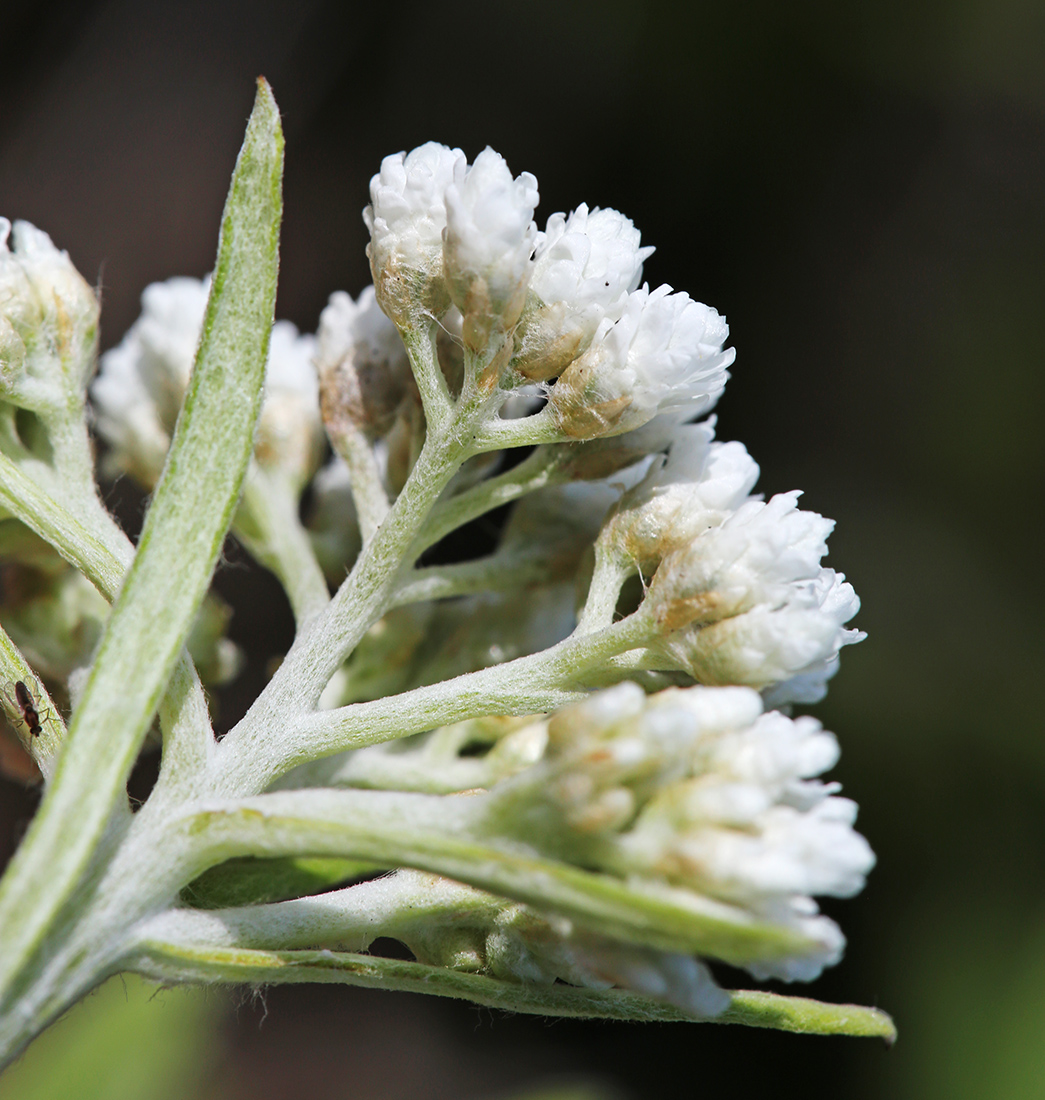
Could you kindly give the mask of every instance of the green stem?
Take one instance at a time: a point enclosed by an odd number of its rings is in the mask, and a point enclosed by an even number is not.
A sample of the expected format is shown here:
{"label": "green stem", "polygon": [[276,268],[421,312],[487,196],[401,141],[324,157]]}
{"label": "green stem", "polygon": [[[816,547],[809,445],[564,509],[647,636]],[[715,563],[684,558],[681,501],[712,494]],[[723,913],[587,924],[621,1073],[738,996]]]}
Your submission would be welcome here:
{"label": "green stem", "polygon": [[491,715],[519,715],[554,709],[584,697],[583,678],[584,672],[633,647],[648,628],[634,616],[602,631],[582,636],[576,634],[544,651],[393,696],[308,715],[297,723],[282,758],[267,764],[270,781],[297,764],[349,749],[366,746],[466,719]]}
{"label": "green stem", "polygon": [[577,631],[584,634],[602,629],[613,623],[622,587],[630,572],[617,559],[607,554],[600,539],[596,541],[594,546],[595,562],[593,574],[584,608],[580,616]]}
{"label": "green stem", "polygon": [[411,572],[396,591],[389,605],[395,607],[417,602],[444,599],[484,592],[515,591],[549,582],[562,575],[562,562],[546,557],[542,546],[533,546],[530,552],[502,552],[466,562],[420,568]]}
{"label": "green stem", "polygon": [[490,478],[436,506],[424,526],[416,543],[416,549],[420,553],[463,525],[496,508],[510,503],[535,490],[567,480],[565,476],[557,476],[560,455],[555,448],[539,448],[518,465],[500,475]]}
{"label": "green stem", "polygon": [[296,621],[300,623],[321,611],[329,601],[329,591],[307,534],[300,520],[297,493],[280,478],[252,464],[238,512],[233,524],[233,532],[246,546],[253,557],[276,575],[287,593]]}
{"label": "green stem", "polygon": [[[4,456],[0,454],[0,498],[20,520],[57,550],[71,564],[87,577],[111,603],[118,595],[126,572],[134,558],[134,550],[126,536],[97,499],[93,489],[81,495],[80,515],[90,520],[93,533]],[[191,685],[188,695],[173,683],[172,690],[182,703],[176,707],[166,702],[159,713],[164,734],[164,774],[179,766],[178,761],[184,757],[198,761],[204,758],[213,736],[202,687],[190,657],[182,652],[176,671],[177,681]],[[45,745],[37,744],[52,756],[57,747],[50,736]],[[46,778],[51,772],[38,760]],[[178,746],[167,745],[170,737],[178,741]]]}
{"label": "green stem", "polygon": [[369,542],[388,514],[390,503],[381,476],[374,450],[364,433],[350,423],[334,434],[328,427],[328,435],[333,446],[348,468],[352,495],[359,523],[363,545]]}
{"label": "green stem", "polygon": [[439,365],[436,347],[438,323],[422,318],[409,328],[400,328],[400,333],[409,356],[413,373],[421,398],[429,433],[441,433],[450,423],[454,416],[454,406],[445,377]]}
{"label": "green stem", "polygon": [[119,551],[115,550],[114,540],[100,538],[86,527],[5,455],[0,454],[0,504],[49,543],[68,561],[82,572],[109,601],[114,600],[119,591],[126,571],[133,557],[133,550],[125,538]]}
{"label": "green stem", "polygon": [[20,729],[23,745],[33,758],[46,781],[53,775],[57,753],[66,736],[66,728],[59,711],[18,648],[0,626],[0,686],[20,681],[27,685],[37,701],[36,705],[41,721],[40,735],[33,736],[19,711],[17,699],[8,697],[11,691],[9,687],[3,687],[5,708],[11,721]]}
{"label": "green stem", "polygon": [[416,533],[439,495],[469,452],[459,437],[445,438],[430,433],[411,475],[386,518],[331,601],[320,613],[303,625],[280,668],[241,721],[220,743],[209,787],[216,793],[232,794],[247,790],[260,791],[285,768],[282,761],[289,757],[306,759],[316,755],[293,733],[293,727],[313,709],[330,678],[375,621],[383,614],[392,599],[403,563],[409,558]]}
{"label": "green stem", "polygon": [[575,442],[563,433],[552,413],[550,405],[545,405],[540,411],[530,416],[512,420],[494,418],[486,424],[481,432],[476,435],[474,449],[476,453],[497,450],[505,450],[525,446]]}
{"label": "green stem", "polygon": [[446,879],[413,871],[400,871],[328,893],[267,904],[254,904],[214,910],[170,909],[136,928],[133,939],[196,947],[239,947],[284,950],[331,943],[343,950],[364,951],[378,937],[402,938],[430,922],[449,921],[461,927],[468,919],[491,922],[505,906],[504,900]]}

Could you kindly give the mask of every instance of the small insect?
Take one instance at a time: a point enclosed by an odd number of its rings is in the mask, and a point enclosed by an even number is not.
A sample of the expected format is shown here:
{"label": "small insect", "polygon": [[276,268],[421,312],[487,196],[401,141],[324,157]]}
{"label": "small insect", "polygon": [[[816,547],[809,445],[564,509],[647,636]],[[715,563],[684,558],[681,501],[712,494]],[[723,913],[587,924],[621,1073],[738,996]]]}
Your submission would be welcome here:
{"label": "small insect", "polygon": [[42,727],[40,715],[38,708],[39,699],[23,681],[17,681],[12,685],[8,685],[6,691],[9,701],[20,714],[31,735],[37,737],[42,733]]}

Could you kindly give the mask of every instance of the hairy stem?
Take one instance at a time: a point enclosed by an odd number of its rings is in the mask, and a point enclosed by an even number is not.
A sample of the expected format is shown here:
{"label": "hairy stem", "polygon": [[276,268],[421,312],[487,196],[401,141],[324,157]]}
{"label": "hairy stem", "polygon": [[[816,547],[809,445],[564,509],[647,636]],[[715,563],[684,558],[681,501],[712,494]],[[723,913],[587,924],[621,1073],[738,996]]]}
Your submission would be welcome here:
{"label": "hairy stem", "polygon": [[291,486],[254,464],[246,483],[233,531],[256,560],[274,573],[285,589],[297,622],[301,622],[318,613],[329,601],[329,592],[311,543],[298,515],[298,496]]}

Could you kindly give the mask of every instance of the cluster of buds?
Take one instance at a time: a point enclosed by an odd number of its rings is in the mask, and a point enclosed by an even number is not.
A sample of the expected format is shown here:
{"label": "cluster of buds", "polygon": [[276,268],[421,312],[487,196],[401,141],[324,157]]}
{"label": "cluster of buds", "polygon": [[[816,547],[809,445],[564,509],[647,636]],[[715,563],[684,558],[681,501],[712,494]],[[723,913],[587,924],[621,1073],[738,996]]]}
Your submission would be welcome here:
{"label": "cluster of buds", "polygon": [[843,626],[859,609],[858,597],[842,575],[820,564],[834,522],[796,507],[798,492],[779,494],[767,502],[750,494],[760,470],[740,443],[715,443],[712,423],[679,426],[665,460],[656,462],[640,483],[627,492],[600,534],[598,548],[608,568],[649,578],[643,608],[652,625],[643,667],[682,671],[705,685],[745,684],[764,690],[773,702],[816,702],[826,693],[826,680],[837,670],[839,648],[862,639],[863,633]]}
{"label": "cluster of buds", "polygon": [[[719,400],[733,359],[724,318],[685,293],[641,283],[650,252],[630,220],[615,210],[581,207],[536,226],[537,181],[488,148],[469,164],[462,151],[431,143],[384,159],[365,212],[373,286],[331,296],[314,339],[279,321],[271,331],[265,395],[254,443],[254,468],[290,490],[291,506],[272,522],[294,524],[303,489],[312,482],[314,572],[332,580],[407,513],[414,524],[370,571],[383,586],[321,701],[328,708],[391,696],[519,659],[510,718],[477,712],[464,722],[312,762],[280,778],[282,788],[361,787],[433,795],[472,794],[481,837],[615,879],[648,896],[681,896],[728,921],[768,927],[790,948],[768,949],[747,967],[757,976],[808,980],[839,958],[845,939],[812,899],[858,892],[875,858],[853,826],[856,806],[819,778],[837,759],[837,743],[816,721],[763,710],[822,698],[842,647],[863,637],[845,626],[860,604],[845,577],[821,565],[833,522],[797,507],[798,493],[753,496],[760,470],[740,443],[715,441],[714,420],[691,423]],[[392,878],[428,896],[425,921],[404,911],[396,932],[420,961],[521,981],[632,988],[708,1016],[728,1003],[703,960],[620,939],[548,910],[489,895],[401,867]],[[104,356],[90,394],[110,465],[151,490],[160,477],[186,391],[207,307],[209,280],[174,279],[145,289],[142,315],[118,346]],[[37,411],[66,371],[86,386],[98,317],[95,296],[42,233],[19,225],[13,254],[0,249],[0,381],[5,401]],[[429,567],[416,564],[444,535],[510,501],[515,504],[487,558]],[[223,648],[224,610],[211,602],[200,617],[196,658],[220,680],[236,663]],[[525,683],[525,660],[579,640],[591,642],[589,657],[551,683]],[[81,607],[62,565],[48,590],[47,618],[98,626],[106,610]],[[439,469],[423,508],[394,508],[425,469]],[[534,453],[490,480],[499,447],[532,445]],[[614,686],[549,716],[514,717],[607,684]],[[245,523],[248,547],[276,553]],[[61,675],[86,658],[70,644]],[[300,539],[280,578],[302,564]],[[445,892],[447,920],[431,917]],[[335,456],[320,470],[328,441]]]}
{"label": "cluster of buds", "polygon": [[640,284],[643,263],[651,252],[629,220],[614,210],[580,207],[570,215],[554,213],[540,232],[531,218],[538,199],[536,180],[526,172],[514,179],[502,157],[487,148],[469,167],[460,151],[431,143],[411,152],[386,158],[371,184],[371,204],[364,215],[372,236],[369,251],[378,303],[403,332],[416,328],[424,318],[443,319],[456,310],[464,344],[489,387],[496,381],[506,393],[533,380],[544,385],[552,416],[564,439],[591,439],[636,429],[661,413],[684,409],[690,417],[711,406],[723,390],[733,353],[721,349],[729,330],[717,312],[664,285],[653,292]]}
{"label": "cluster of buds", "polygon": [[[188,384],[203,324],[210,281],[181,277],[148,286],[142,296],[143,312],[119,345],[102,356],[99,373],[91,387],[97,430],[109,446],[109,473],[127,473],[145,488],[152,489],[160,476]],[[265,396],[255,441],[255,460],[262,469],[277,470],[300,491],[315,472],[324,450],[314,358],[315,338],[300,334],[289,321],[275,323],[270,340]]]}
{"label": "cluster of buds", "polygon": [[777,712],[765,713],[758,693],[744,688],[669,689],[649,698],[636,684],[624,683],[559,712],[543,723],[548,745],[540,762],[493,788],[492,827],[584,866],[599,868],[653,888],[676,887],[736,908],[757,919],[798,934],[810,947],[798,956],[765,957],[749,967],[758,977],[809,980],[839,959],[845,941],[835,922],[817,913],[813,895],[850,896],[860,890],[875,858],[865,840],[853,830],[856,804],[836,795],[838,785],[816,779],[838,761],[837,740],[810,717],[791,719]]}
{"label": "cluster of buds", "polygon": [[419,960],[456,969],[485,972],[503,980],[549,986],[557,982],[588,989],[624,988],[676,1006],[696,1018],[717,1016],[729,1005],[729,995],[719,987],[706,964],[691,956],[621,943],[586,931],[565,918],[541,914],[524,905],[509,904],[471,890],[467,915],[462,920],[460,886],[413,872],[400,872],[396,874],[430,879],[429,891],[448,890],[453,908],[445,921],[420,919],[395,932]]}

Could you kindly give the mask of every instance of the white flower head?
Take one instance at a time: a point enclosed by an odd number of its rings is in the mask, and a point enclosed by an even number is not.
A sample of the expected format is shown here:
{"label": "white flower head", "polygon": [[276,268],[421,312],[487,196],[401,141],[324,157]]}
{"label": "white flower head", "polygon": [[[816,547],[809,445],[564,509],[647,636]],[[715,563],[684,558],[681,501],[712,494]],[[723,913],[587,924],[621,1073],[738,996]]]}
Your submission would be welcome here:
{"label": "white flower head", "polygon": [[819,565],[834,521],[797,508],[798,491],[775,496],[767,503],[752,498],[661,560],[649,588],[646,605],[664,633],[652,646],[671,667],[685,670],[704,684],[745,684],[763,689],[796,678],[791,695],[773,696],[780,701],[812,698],[836,668],[839,648],[863,638],[862,633],[843,627],[859,608],[859,600],[843,576]]}
{"label": "white flower head", "polygon": [[344,430],[343,421],[348,421],[373,440],[390,431],[397,411],[412,383],[408,355],[398,331],[378,305],[374,288],[368,285],[355,301],[345,292],[335,292],[321,315],[318,336],[317,365],[320,377],[324,421],[335,437]]}
{"label": "white flower head", "polygon": [[654,463],[642,481],[625,495],[617,511],[602,534],[603,543],[612,545],[646,572],[652,571],[667,553],[688,545],[704,531],[719,524],[745,501],[758,478],[759,468],[741,443],[714,443],[714,417],[707,422],[676,427],[666,459]]}
{"label": "white flower head", "polygon": [[506,793],[525,788],[550,808],[552,825],[530,811],[527,826],[536,843],[566,826],[574,836],[573,856],[656,891],[668,887],[690,891],[736,911],[798,935],[807,948],[791,956],[770,948],[750,965],[759,974],[808,979],[839,958],[844,941],[835,924],[817,913],[813,895],[850,896],[860,890],[875,858],[865,840],[852,829],[857,807],[849,800],[835,796],[839,786],[816,778],[838,761],[838,742],[812,718],[791,719],[775,712],[764,714],[758,693],[744,688],[670,689],[648,699],[636,685],[623,684],[557,713],[548,722],[548,749],[543,763],[501,784]]}
{"label": "white flower head", "polygon": [[792,584],[781,607],[765,604],[697,630],[683,631],[664,642],[664,651],[673,653],[697,678],[706,683],[744,683],[765,689],[766,698],[774,705],[818,702],[827,692],[827,682],[838,669],[840,648],[863,640],[865,633],[844,626],[859,610],[860,600],[843,575],[824,567],[812,581]]}
{"label": "white flower head", "polygon": [[39,408],[44,404],[62,400],[61,395],[71,391],[79,401],[94,364],[99,308],[97,297],[72,263],[66,251],[57,249],[47,234],[26,221],[16,221],[13,226],[6,218],[0,218],[0,392],[9,400],[24,407]]}
{"label": "white flower head", "polygon": [[449,300],[443,277],[443,231],[446,225],[445,191],[454,180],[455,166],[465,164],[463,152],[430,141],[408,153],[401,152],[383,159],[380,172],[370,182],[371,203],[364,211],[363,217],[371,236],[368,252],[378,299],[389,316],[398,322],[405,322],[420,310],[428,309],[437,316],[446,310]]}
{"label": "white flower head", "polygon": [[663,412],[684,411],[692,417],[709,408],[721,394],[728,376],[726,369],[734,359],[733,349],[721,350],[728,331],[724,319],[712,309],[665,285],[651,292],[645,286],[629,295],[619,320],[603,319],[589,348],[565,370],[551,391],[550,402],[562,430],[572,438],[592,438],[636,429]]}
{"label": "white flower head", "polygon": [[260,466],[281,472],[300,491],[320,466],[325,448],[325,439],[320,415],[318,378],[315,365],[316,339],[310,335],[300,333],[290,321],[276,321],[271,332],[265,378],[264,398],[256,429],[254,453]]}
{"label": "white flower head", "polygon": [[503,157],[488,146],[469,167],[457,161],[453,180],[445,193],[447,222],[444,238],[444,261],[451,296],[465,318],[465,338],[468,342],[471,328],[477,327],[474,337],[480,340],[497,326],[507,331],[518,321],[525,300],[537,230],[532,216],[539,199],[536,177],[526,171],[514,179]]}
{"label": "white flower head", "polygon": [[546,229],[537,236],[530,300],[516,338],[515,368],[526,377],[545,380],[556,376],[589,345],[600,323],[607,317],[615,321],[622,313],[628,295],[639,286],[643,263],[655,249],[640,246],[641,236],[630,220],[613,209],[589,209],[584,203],[568,216],[558,212],[549,218]]}
{"label": "white flower head", "polygon": [[[150,285],[142,294],[142,314],[117,347],[102,355],[99,373],[90,387],[98,431],[110,446],[109,469],[127,472],[147,488],[153,488],[160,474],[189,381],[201,333],[210,287],[210,276],[202,280],[181,277]],[[321,457],[323,444],[312,336],[301,336],[290,322],[279,322],[273,327],[266,370],[265,395],[255,441],[255,456],[260,465],[283,470],[299,487],[310,477]]]}
{"label": "white flower head", "polygon": [[148,286],[142,293],[142,313],[119,345],[102,355],[99,372],[90,388],[99,433],[111,447],[107,462],[109,472],[124,471],[150,490],[159,478],[188,383],[202,328],[210,280],[178,277]]}

